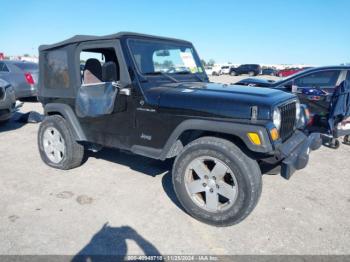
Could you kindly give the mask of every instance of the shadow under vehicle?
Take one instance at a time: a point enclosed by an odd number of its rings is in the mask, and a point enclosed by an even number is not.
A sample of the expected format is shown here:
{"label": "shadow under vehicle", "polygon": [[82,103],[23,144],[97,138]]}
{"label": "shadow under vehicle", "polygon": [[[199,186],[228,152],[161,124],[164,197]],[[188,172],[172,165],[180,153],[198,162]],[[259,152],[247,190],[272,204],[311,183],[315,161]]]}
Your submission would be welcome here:
{"label": "shadow under vehicle", "polygon": [[[319,134],[307,135],[303,131],[307,119],[304,111],[295,95],[276,90],[210,83],[196,51],[189,41],[125,32],[106,36],[77,36],[52,45],[44,45],[39,48],[40,55],[39,100],[44,106],[45,117],[39,128],[38,137],[39,152],[43,161],[51,167],[62,169],[69,169],[81,166],[85,149],[97,151],[103,147],[118,148],[151,158],[163,160],[175,158],[172,170],[172,182],[177,198],[186,211],[196,219],[215,226],[226,226],[238,223],[247,217],[257,204],[262,190],[261,165],[281,166],[281,175],[287,179],[296,171],[307,166],[310,151],[318,149],[322,143]],[[81,60],[87,61],[81,74],[80,65]],[[167,70],[175,67],[182,70]]]}

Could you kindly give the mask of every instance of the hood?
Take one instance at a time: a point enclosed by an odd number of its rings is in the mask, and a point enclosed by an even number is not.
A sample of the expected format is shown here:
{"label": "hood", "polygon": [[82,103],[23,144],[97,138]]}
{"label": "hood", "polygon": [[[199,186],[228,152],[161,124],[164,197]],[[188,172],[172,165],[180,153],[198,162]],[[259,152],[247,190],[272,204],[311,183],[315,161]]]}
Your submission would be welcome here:
{"label": "hood", "polygon": [[176,114],[196,115],[218,117],[225,117],[239,119],[251,119],[251,106],[258,106],[258,119],[263,120],[270,119],[271,108],[290,99],[295,98],[295,96],[281,91],[267,88],[262,88],[234,85],[230,85],[214,83],[199,83],[175,83],[163,85],[152,90],[152,87],[147,93],[152,96],[157,93],[159,110],[177,110]]}

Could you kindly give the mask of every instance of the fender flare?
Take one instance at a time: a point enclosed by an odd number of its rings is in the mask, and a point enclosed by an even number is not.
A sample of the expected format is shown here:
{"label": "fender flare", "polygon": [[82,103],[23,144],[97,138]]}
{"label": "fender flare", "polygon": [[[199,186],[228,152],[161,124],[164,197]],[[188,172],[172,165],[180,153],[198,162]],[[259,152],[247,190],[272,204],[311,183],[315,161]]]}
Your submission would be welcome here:
{"label": "fender flare", "polygon": [[73,110],[69,105],[60,103],[49,103],[45,105],[44,110],[44,114],[46,115],[50,115],[50,113],[56,113],[62,115],[68,123],[77,141],[85,141],[87,140],[85,134],[82,129],[78,120]]}
{"label": "fender flare", "polygon": [[[241,139],[250,151],[261,153],[267,153],[273,150],[267,130],[265,126],[261,126],[250,124],[242,124],[230,122],[217,121],[194,119],[184,120],[181,124],[180,123],[177,127],[172,133],[168,139],[163,149],[159,158],[165,160],[172,147],[176,142],[182,133],[189,130],[195,130],[215,132],[233,135]],[[248,132],[254,132],[259,134],[261,141],[261,145],[256,145],[251,142],[247,135]]]}

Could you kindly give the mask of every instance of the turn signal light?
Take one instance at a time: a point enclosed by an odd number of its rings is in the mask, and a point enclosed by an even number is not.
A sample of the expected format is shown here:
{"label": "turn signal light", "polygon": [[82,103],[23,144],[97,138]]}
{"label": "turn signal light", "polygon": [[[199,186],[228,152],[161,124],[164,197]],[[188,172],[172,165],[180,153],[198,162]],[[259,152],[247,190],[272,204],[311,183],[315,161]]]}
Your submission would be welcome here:
{"label": "turn signal light", "polygon": [[270,130],[270,134],[273,141],[277,140],[278,138],[279,140],[279,134],[277,128],[274,128]]}
{"label": "turn signal light", "polygon": [[251,132],[252,133],[247,133],[247,135],[251,142],[256,145],[261,145],[261,141],[259,135],[257,133]]}

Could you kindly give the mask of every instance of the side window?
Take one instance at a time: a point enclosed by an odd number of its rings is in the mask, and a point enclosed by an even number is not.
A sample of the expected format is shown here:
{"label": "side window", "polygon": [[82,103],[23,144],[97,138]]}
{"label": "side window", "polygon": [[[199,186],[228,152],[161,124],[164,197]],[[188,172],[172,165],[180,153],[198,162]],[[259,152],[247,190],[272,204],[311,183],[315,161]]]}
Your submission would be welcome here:
{"label": "side window", "polygon": [[325,71],[313,73],[306,76],[302,77],[299,78],[294,81],[294,84],[299,87],[321,87],[319,88],[326,87],[333,87],[335,86],[339,76],[340,72],[341,71],[335,70],[328,70],[330,71]]}
{"label": "side window", "polygon": [[91,84],[97,84],[99,83],[116,81],[120,80],[119,64],[114,48],[97,48],[92,49],[85,49],[81,51],[80,56],[80,63],[81,83],[86,85]]}
{"label": "side window", "polygon": [[55,51],[50,51],[45,54],[45,58],[47,66],[45,68],[44,75],[44,79],[43,79],[45,87],[50,88],[69,88],[70,82],[69,72],[68,67],[68,56],[66,51],[62,50],[53,50]]}
{"label": "side window", "polygon": [[0,72],[9,72],[9,70],[5,63],[1,62],[0,63]]}

